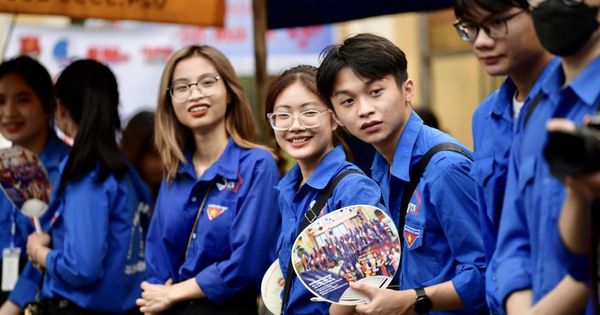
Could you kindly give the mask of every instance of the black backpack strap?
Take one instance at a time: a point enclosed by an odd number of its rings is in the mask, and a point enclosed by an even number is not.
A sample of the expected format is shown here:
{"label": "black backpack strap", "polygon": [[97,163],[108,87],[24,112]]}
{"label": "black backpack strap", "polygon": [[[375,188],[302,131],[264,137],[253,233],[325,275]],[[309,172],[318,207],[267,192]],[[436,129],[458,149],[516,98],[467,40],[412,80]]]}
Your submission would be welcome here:
{"label": "black backpack strap", "polygon": [[465,156],[469,159],[472,160],[471,156],[460,147],[451,143],[441,143],[428,150],[421,158],[415,167],[410,171],[410,182],[406,185],[402,195],[402,198],[400,208],[400,213],[398,229],[400,236],[400,243],[402,249],[404,238],[404,229],[405,219],[409,202],[429,162],[433,155],[440,151],[452,151],[457,152]]}
{"label": "black backpack strap", "polygon": [[[364,173],[358,170],[348,170],[341,173],[332,180],[328,184],[321,192],[319,196],[307,211],[296,235],[300,234],[309,224],[313,222],[325,205],[328,198],[332,195],[335,188],[340,181],[346,176],[353,173],[364,174]],[[291,288],[291,283],[295,273],[293,269],[293,265],[290,257],[284,285],[284,290],[281,313],[282,314],[288,302]]]}
{"label": "black backpack strap", "polygon": [[529,119],[537,106],[543,98],[544,98],[545,94],[544,92],[540,90],[540,92],[535,96],[530,105],[529,105],[525,114],[524,121],[523,125],[526,126],[528,122]]}

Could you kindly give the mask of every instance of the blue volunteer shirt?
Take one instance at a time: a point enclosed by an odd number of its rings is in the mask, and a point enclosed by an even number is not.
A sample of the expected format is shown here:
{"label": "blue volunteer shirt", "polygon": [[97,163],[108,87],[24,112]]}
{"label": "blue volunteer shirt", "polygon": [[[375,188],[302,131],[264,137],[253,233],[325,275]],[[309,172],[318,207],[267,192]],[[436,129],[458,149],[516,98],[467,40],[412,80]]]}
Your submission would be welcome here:
{"label": "blue volunteer shirt", "polygon": [[[474,147],[474,162],[470,173],[478,183],[477,196],[477,202],[482,229],[486,261],[489,263],[495,250],[499,223],[508,172],[509,156],[513,140],[514,125],[513,121],[512,102],[517,89],[513,81],[508,77],[499,89],[490,94],[478,107],[475,111],[472,118],[472,128]],[[504,314],[504,309],[498,297],[496,282],[494,278],[495,269],[489,264],[486,273],[486,299],[491,312],[495,314]],[[539,91],[541,83],[547,78],[548,74],[560,67],[560,60],[557,56],[547,65],[540,75],[526,98],[520,115],[525,115],[529,106]]]}
{"label": "blue volunteer shirt", "polygon": [[[11,219],[8,215],[14,215],[16,226],[14,241],[14,245],[21,248],[21,252],[22,258],[26,259],[27,254],[25,247],[28,235],[34,232],[35,229],[30,219],[19,212],[10,202],[3,193],[0,197],[0,232],[0,243],[4,249],[10,245],[11,229]],[[60,163],[69,153],[69,147],[62,141],[52,134],[49,138],[39,158],[45,168],[53,188],[57,187],[60,179],[60,174],[59,167]],[[22,272],[14,289],[9,296],[9,300],[22,307],[28,302],[33,300],[38,289],[41,275],[28,263]],[[48,210],[43,217],[42,222],[53,215]]]}
{"label": "blue volunteer shirt", "polygon": [[[311,203],[317,199],[327,184],[340,174],[348,170],[360,170],[357,166],[347,161],[342,146],[337,146],[325,155],[309,179],[298,189],[298,184],[302,179],[302,175],[297,164],[282,178],[277,187],[280,193],[279,198],[279,206],[282,218],[282,228],[277,247],[277,254],[284,277],[288,270],[291,250],[299,231],[298,230],[306,212],[310,207]],[[332,195],[327,201],[325,208],[321,210],[320,215],[322,215],[347,206],[363,204],[377,207],[383,210],[389,215],[381,203],[381,191],[378,185],[366,175],[357,173],[348,175],[341,180],[334,190]],[[309,299],[314,296],[302,283],[296,275],[292,281],[288,304],[284,310],[284,314],[329,314],[329,303],[323,302],[313,302]]]}
{"label": "blue volunteer shirt", "polygon": [[595,112],[600,93],[597,83],[600,79],[600,57],[596,57],[567,87],[562,88],[565,78],[561,67],[551,73],[540,89],[547,95],[539,104],[525,128],[520,118],[517,128],[521,128],[512,150],[506,192],[498,236],[497,250],[492,259],[492,263],[496,269],[496,277],[501,300],[504,304],[507,298],[516,290],[533,289],[533,303],[538,301],[555,287],[567,275],[566,265],[558,248],[553,240],[558,232],[558,220],[565,196],[565,187],[559,180],[550,174],[548,165],[542,153],[548,137],[546,122],[553,117],[569,118],[579,124],[583,121],[584,116]]}
{"label": "blue volunteer shirt", "polygon": [[[239,147],[231,138],[225,150],[214,164],[197,179],[192,160],[193,149],[189,146],[185,153],[187,162],[180,165],[176,178],[167,186],[164,179],[159,192],[147,240],[146,260],[151,283],[164,284],[170,277],[176,284],[193,277],[209,300],[217,304],[223,304],[240,292],[252,290],[258,293],[263,275],[275,258],[275,247],[280,228],[280,218],[277,203],[277,193],[274,188],[280,177],[275,159],[265,149],[248,149]],[[213,181],[189,248],[186,250],[193,225],[207,189]]]}
{"label": "blue volunteer shirt", "polygon": [[[398,228],[399,232],[404,234],[404,242],[402,254],[402,269],[400,277],[400,288],[404,290],[434,285],[451,280],[466,308],[460,310],[435,312],[438,314],[484,314],[489,313],[486,306],[484,274],[486,265],[476,202],[476,181],[469,175],[473,163],[466,157],[456,152],[442,151],[432,157],[411,199],[406,216],[405,226]],[[390,212],[395,222],[398,222],[403,190],[410,180],[409,175],[412,169],[429,149],[440,143],[453,143],[468,151],[463,145],[445,133],[424,125],[422,120],[414,111],[403,130],[396,148],[391,173],[389,163],[377,152],[372,169],[373,178],[379,183]]]}
{"label": "blue volunteer shirt", "polygon": [[152,197],[149,189],[131,164],[123,177],[117,178],[111,173],[102,181],[97,181],[100,170],[99,165],[81,179],[67,185],[61,193],[54,196],[48,210],[53,216],[51,233],[52,239],[52,249],[46,257],[46,271],[42,292],[42,299],[65,298],[87,310],[101,312],[122,313],[136,307],[135,300],[141,296],[140,284],[146,277],[144,258],[144,240],[147,229],[147,217],[152,205]]}

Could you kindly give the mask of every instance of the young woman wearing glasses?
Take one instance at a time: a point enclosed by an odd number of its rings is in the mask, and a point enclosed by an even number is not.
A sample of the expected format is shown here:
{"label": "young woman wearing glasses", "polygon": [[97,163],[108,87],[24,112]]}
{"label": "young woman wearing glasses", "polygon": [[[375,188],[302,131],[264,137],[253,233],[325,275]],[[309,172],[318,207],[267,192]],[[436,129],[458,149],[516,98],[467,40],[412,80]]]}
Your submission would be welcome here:
{"label": "young woman wearing glasses", "polygon": [[[287,70],[270,85],[266,101],[267,116],[278,144],[289,156],[297,160],[297,164],[284,176],[277,186],[279,193],[279,205],[282,216],[282,228],[277,247],[277,253],[283,274],[286,275],[293,245],[298,234],[298,229],[307,211],[330,181],[340,174],[348,170],[360,170],[357,166],[348,161],[349,151],[342,138],[342,127],[320,97],[316,85],[317,68],[306,65],[300,65]],[[347,175],[339,182],[323,209],[318,209],[321,215],[346,206],[361,204],[372,205],[382,209],[380,188],[373,180],[361,173]],[[287,304],[282,306],[284,314],[329,314],[329,302],[311,302],[312,294],[304,287],[299,279],[294,276],[291,287]]]}
{"label": "young woman wearing glasses", "polygon": [[143,294],[137,301],[141,312],[148,314],[257,314],[257,296],[263,274],[274,259],[274,248],[280,222],[274,187],[280,178],[276,160],[270,151],[254,143],[255,124],[245,92],[228,58],[211,46],[187,46],[176,52],[166,64],[162,78],[155,125],[155,141],[165,166],[165,178],[160,187],[147,240],[146,262],[149,279],[142,284]]}

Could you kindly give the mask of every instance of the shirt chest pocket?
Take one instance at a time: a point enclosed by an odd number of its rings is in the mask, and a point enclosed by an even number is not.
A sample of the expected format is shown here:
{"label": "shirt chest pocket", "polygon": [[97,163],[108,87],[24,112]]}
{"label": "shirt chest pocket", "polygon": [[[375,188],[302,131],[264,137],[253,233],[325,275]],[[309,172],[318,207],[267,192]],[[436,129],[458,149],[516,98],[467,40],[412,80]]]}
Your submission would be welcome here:
{"label": "shirt chest pocket", "polygon": [[235,201],[225,200],[220,200],[218,204],[207,202],[201,219],[201,223],[196,230],[197,239],[195,243],[198,244],[200,250],[209,252],[217,258],[227,257],[230,253],[230,233],[232,225],[234,221],[237,210]]}
{"label": "shirt chest pocket", "polygon": [[431,247],[427,245],[423,227],[421,226],[407,221],[402,232],[404,237],[404,254],[407,256],[402,258],[405,263],[406,264],[401,267],[406,269],[413,280],[421,284],[437,276],[440,272],[440,267],[435,257],[434,253],[431,252]]}

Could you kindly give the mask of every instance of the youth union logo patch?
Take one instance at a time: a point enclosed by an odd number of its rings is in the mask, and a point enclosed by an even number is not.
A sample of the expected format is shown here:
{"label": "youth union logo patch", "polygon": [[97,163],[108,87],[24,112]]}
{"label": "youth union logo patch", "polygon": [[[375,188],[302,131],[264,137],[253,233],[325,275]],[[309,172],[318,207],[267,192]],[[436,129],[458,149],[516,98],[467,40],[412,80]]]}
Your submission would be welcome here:
{"label": "youth union logo patch", "polygon": [[207,213],[208,217],[211,221],[213,220],[224,212],[228,210],[228,209],[229,208],[218,205],[208,205],[207,209]]}
{"label": "youth union logo patch", "polygon": [[420,230],[416,229],[410,227],[405,225],[404,228],[404,233],[405,239],[410,249],[414,243],[420,236]]}

